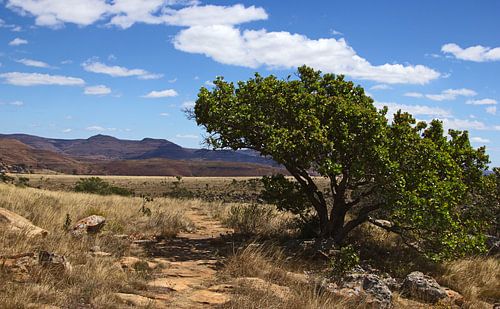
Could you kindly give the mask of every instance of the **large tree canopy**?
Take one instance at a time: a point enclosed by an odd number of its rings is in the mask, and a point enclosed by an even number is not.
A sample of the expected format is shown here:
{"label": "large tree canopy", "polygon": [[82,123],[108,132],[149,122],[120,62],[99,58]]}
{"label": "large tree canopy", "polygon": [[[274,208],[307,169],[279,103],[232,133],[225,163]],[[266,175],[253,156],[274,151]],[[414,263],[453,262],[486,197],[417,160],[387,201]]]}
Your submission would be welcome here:
{"label": "large tree canopy", "polygon": [[[392,222],[390,229],[398,233],[410,244],[432,255],[453,254],[479,249],[481,241],[475,221],[463,216],[460,210],[471,188],[479,182],[488,161],[484,148],[475,149],[470,146],[467,132],[452,131],[446,137],[441,122],[417,123],[410,114],[398,112],[390,123],[386,118],[387,109],[378,111],[362,88],[344,79],[343,75],[325,74],[304,66],[298,69],[297,79],[280,80],[274,76],[264,77],[257,74],[251,79],[233,84],[220,77],[216,79],[212,91],[201,87],[194,110],[194,116],[198,124],[204,126],[209,134],[206,141],[215,148],[253,149],[283,165],[296,180],[295,184],[287,184],[285,178],[268,179],[268,185],[295,195],[294,201],[303,200],[303,207],[291,202],[289,209],[299,214],[310,206],[318,216],[321,237],[334,239],[337,244],[342,245],[350,231],[366,221],[377,222],[373,219],[386,219]],[[319,189],[313,176],[318,174],[330,180],[329,195]],[[276,200],[280,207],[287,209],[286,199]]]}

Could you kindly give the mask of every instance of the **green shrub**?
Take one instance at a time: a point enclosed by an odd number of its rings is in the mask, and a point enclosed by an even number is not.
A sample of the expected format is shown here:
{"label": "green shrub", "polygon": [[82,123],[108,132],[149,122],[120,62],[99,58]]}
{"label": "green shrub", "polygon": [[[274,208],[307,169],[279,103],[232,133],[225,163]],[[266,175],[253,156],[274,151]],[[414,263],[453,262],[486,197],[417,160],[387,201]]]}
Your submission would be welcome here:
{"label": "green shrub", "polygon": [[251,205],[244,205],[238,204],[231,207],[227,216],[224,218],[223,223],[229,227],[233,228],[237,232],[246,235],[268,234],[269,231],[272,227],[272,221],[276,215],[272,207],[268,205],[253,204]]}
{"label": "green shrub", "polygon": [[340,278],[350,271],[359,264],[360,258],[358,253],[356,249],[351,245],[340,248],[342,249],[338,250],[330,261],[333,276],[336,278]]}
{"label": "green shrub", "polygon": [[112,195],[112,194],[124,196],[128,196],[132,195],[132,192],[125,188],[113,186],[99,177],[92,177],[88,178],[82,178],[75,184],[74,191],[79,192],[91,193],[103,195]]}

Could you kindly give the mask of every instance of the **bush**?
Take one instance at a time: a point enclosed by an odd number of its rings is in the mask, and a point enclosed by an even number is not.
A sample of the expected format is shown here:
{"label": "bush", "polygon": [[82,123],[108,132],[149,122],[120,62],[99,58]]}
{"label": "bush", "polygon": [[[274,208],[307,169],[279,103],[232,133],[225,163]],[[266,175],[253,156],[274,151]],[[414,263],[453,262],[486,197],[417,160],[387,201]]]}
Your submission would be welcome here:
{"label": "bush", "polygon": [[9,176],[4,173],[0,173],[0,182],[4,182],[6,183],[11,182],[15,179],[13,177]]}
{"label": "bush", "polygon": [[237,232],[246,235],[267,234],[272,227],[271,221],[272,222],[276,215],[272,207],[265,205],[254,204],[250,205],[234,205],[230,208],[226,218],[224,218],[224,224],[232,228]]}
{"label": "bush", "polygon": [[353,246],[349,245],[341,248],[342,249],[338,250],[330,261],[333,276],[336,278],[340,278],[353,269],[359,264],[360,260],[359,254]]}
{"label": "bush", "polygon": [[124,196],[129,196],[133,193],[127,189],[119,187],[113,186],[99,177],[91,177],[89,178],[82,178],[75,184],[74,191],[79,192],[91,193],[103,195],[112,195],[112,194]]}

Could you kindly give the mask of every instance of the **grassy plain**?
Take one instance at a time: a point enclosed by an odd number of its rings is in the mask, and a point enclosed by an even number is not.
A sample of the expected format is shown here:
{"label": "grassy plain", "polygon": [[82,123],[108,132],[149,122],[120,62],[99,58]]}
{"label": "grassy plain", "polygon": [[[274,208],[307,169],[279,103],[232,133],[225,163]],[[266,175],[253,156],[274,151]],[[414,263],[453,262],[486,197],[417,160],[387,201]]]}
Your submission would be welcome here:
{"label": "grassy plain", "polygon": [[[0,206],[13,211],[29,219],[36,225],[50,231],[45,239],[33,239],[6,231],[0,231],[0,255],[5,256],[40,250],[45,250],[65,255],[74,266],[72,272],[61,276],[53,276],[47,273],[36,274],[30,282],[14,282],[7,272],[0,271],[0,308],[29,308],[30,304],[44,304],[67,308],[123,308],[127,306],[117,300],[114,293],[126,293],[139,290],[147,291],[146,283],[155,276],[154,272],[124,272],[116,263],[121,257],[135,254],[132,239],[171,238],[178,234],[206,228],[198,221],[195,226],[187,213],[194,209],[235,230],[238,236],[231,236],[231,249],[221,257],[222,268],[217,274],[220,284],[242,277],[255,277],[288,288],[293,296],[284,302],[271,290],[259,290],[241,287],[231,292],[231,300],[225,308],[366,308],[362,300],[346,302],[318,292],[314,285],[290,279],[289,273],[299,274],[306,271],[318,274],[328,271],[329,263],[291,254],[283,244],[297,236],[293,215],[276,211],[272,206],[262,204],[256,209],[252,202],[258,195],[260,184],[253,178],[199,177],[195,178],[102,176],[107,182],[135,191],[136,197],[103,196],[71,192],[74,185],[82,176],[29,174],[13,176],[29,178],[28,187],[0,183]],[[397,241],[396,237],[374,227],[363,226],[354,237],[355,241],[365,245],[360,256],[374,267],[395,276],[403,276],[412,270],[420,270],[433,275],[440,283],[461,292],[466,300],[464,308],[490,308],[494,302],[500,301],[500,260],[495,257],[477,257],[436,265],[430,265],[421,261]],[[90,214],[102,214],[107,220],[104,230],[98,237],[72,238],[63,228],[67,217],[74,221]],[[394,302],[397,308],[415,308],[419,304],[399,297],[396,292]],[[139,194],[156,197],[145,205],[151,210],[151,217],[139,212],[143,201]],[[112,256],[104,258],[93,256],[90,252],[95,245]],[[171,198],[173,192],[185,192],[181,199]],[[130,235],[127,240],[115,236],[121,234]],[[199,198],[189,198],[188,192]]]}

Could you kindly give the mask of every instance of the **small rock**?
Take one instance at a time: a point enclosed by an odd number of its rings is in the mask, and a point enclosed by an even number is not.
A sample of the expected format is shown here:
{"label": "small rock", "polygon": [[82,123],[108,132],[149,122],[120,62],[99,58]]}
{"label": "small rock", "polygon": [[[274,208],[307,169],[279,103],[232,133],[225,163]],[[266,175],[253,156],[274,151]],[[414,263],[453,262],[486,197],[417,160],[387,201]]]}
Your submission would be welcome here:
{"label": "small rock", "polygon": [[455,291],[448,288],[444,288],[446,292],[448,298],[447,301],[452,304],[457,306],[462,307],[464,303],[464,297],[459,293]]}
{"label": "small rock", "polygon": [[44,237],[48,235],[48,231],[34,225],[27,219],[15,213],[4,208],[0,208],[0,226],[8,230],[16,232],[25,233],[29,237],[35,237],[39,236]]}
{"label": "small rock", "polygon": [[448,296],[445,289],[440,286],[433,278],[425,275],[421,272],[416,271],[409,274],[405,279],[402,285],[401,290],[401,294],[406,297],[415,299],[421,301],[431,303],[435,303],[442,299],[447,298]]}
{"label": "small rock", "polygon": [[287,270],[286,275],[287,279],[289,279],[297,283],[301,283],[306,284],[309,282],[309,276],[303,273],[298,273],[288,272]]}
{"label": "small rock", "polygon": [[38,261],[41,266],[49,269],[54,272],[59,273],[69,272],[73,269],[71,265],[64,256],[52,253],[45,251],[40,251],[38,255]]}
{"label": "small rock", "polygon": [[71,231],[73,235],[77,236],[85,234],[94,234],[99,232],[105,224],[106,220],[104,217],[96,215],[91,215],[91,216],[81,219],[76,223]]}
{"label": "small rock", "polygon": [[25,254],[20,254],[9,256],[0,257],[0,268],[13,276],[13,280],[19,282],[24,282],[28,281],[30,277],[29,274],[31,268],[38,265],[38,261],[34,253],[23,253]]}
{"label": "small rock", "polygon": [[90,253],[92,254],[91,255],[95,257],[107,257],[111,256],[111,253],[106,252],[102,251],[94,251]]}
{"label": "small rock", "polygon": [[125,270],[132,271],[149,271],[157,267],[157,264],[150,262],[144,260],[136,257],[129,256],[127,257],[122,257],[119,261],[120,266]]}

